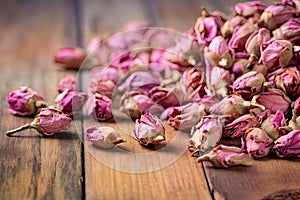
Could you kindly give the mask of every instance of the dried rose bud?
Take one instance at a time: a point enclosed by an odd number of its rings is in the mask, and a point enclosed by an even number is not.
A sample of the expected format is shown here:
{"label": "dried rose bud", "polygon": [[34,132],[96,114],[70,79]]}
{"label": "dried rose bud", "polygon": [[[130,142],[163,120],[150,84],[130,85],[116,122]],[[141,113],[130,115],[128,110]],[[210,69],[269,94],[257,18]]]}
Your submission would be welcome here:
{"label": "dried rose bud", "polygon": [[226,168],[239,165],[247,166],[251,166],[252,164],[252,159],[248,154],[242,153],[240,148],[233,146],[220,145],[216,147],[213,150],[207,154],[203,155],[198,158],[198,162],[204,161],[208,161],[209,162],[215,167],[224,168]]}
{"label": "dried rose bud", "polygon": [[121,71],[125,73],[129,72],[133,68],[135,63],[134,64],[134,60],[135,56],[132,53],[128,52],[123,52],[125,53],[118,54],[114,57],[112,58],[112,62],[110,64],[111,66],[116,68]]}
{"label": "dried rose bud", "polygon": [[249,128],[245,133],[245,141],[243,141],[243,145],[242,149],[247,151],[249,155],[250,155],[254,158],[259,158],[268,155],[272,148],[274,144],[273,141],[268,135],[265,131],[259,128]]}
{"label": "dried rose bud", "polygon": [[272,114],[267,117],[267,119],[265,119],[261,125],[261,127],[268,135],[268,136],[274,140],[275,140],[279,137],[287,133],[285,130],[281,129],[281,127],[287,126],[286,120],[284,114],[281,110],[279,110],[274,114]]}
{"label": "dried rose bud", "polygon": [[165,129],[161,120],[155,116],[149,113],[146,113],[141,116],[141,118],[136,120],[135,125],[135,129],[133,132],[133,138],[139,142],[141,144],[146,146],[150,144],[157,144],[165,140]]}
{"label": "dried rose bud", "polygon": [[[182,71],[185,68],[176,63],[174,63],[168,60],[170,56],[171,52],[169,52],[169,50],[161,48],[160,48],[152,51],[150,59],[151,62],[149,66],[150,70],[154,71],[155,72],[160,72],[164,71],[168,67],[173,69],[177,71]],[[175,52],[174,54],[176,54]],[[183,69],[181,69],[182,67]]]}
{"label": "dried rose bud", "polygon": [[231,86],[233,93],[238,94],[239,94],[246,100],[251,100],[252,97],[262,91],[263,87],[263,83],[264,84],[266,80],[264,76],[260,73],[254,71],[250,71],[250,72],[244,74],[236,79]]}
{"label": "dried rose bud", "polygon": [[263,106],[246,101],[239,95],[235,94],[231,95],[229,95],[225,97],[219,102],[212,106],[209,110],[211,114],[218,115],[224,117],[226,120],[226,122],[231,122],[235,119],[245,114],[248,109],[252,107],[258,107],[264,110]]}
{"label": "dried rose bud", "polygon": [[234,77],[238,77],[245,73],[249,72],[250,71],[251,71],[250,67],[250,63],[248,59],[239,59],[235,60],[235,61],[232,66],[232,73],[236,76]]}
{"label": "dried rose bud", "polygon": [[193,155],[199,152],[203,153],[209,151],[215,147],[219,142],[222,136],[223,124],[219,118],[218,117],[210,116],[204,116],[197,125],[193,126],[191,130],[189,144],[189,150],[193,151],[192,154]]}
{"label": "dried rose bud", "polygon": [[245,44],[250,35],[257,30],[257,28],[254,24],[250,22],[247,22],[242,25],[238,27],[235,28],[232,36],[228,43],[228,47],[236,51],[243,51],[245,48]]}
{"label": "dried rose bud", "polygon": [[233,12],[239,15],[243,16],[247,18],[255,15],[260,14],[264,11],[267,6],[263,4],[259,1],[249,1],[251,2],[247,2],[239,3],[235,4]]}
{"label": "dried rose bud", "polygon": [[84,133],[84,139],[87,141],[91,142],[96,146],[100,148],[106,149],[111,148],[118,144],[126,141],[125,139],[121,138],[120,134],[114,129],[110,127],[106,126],[97,127],[95,126],[91,126],[93,127],[89,127]]}
{"label": "dried rose bud", "polygon": [[145,92],[139,91],[132,91],[124,93],[121,99],[121,104],[120,111],[125,113],[129,116],[134,119],[140,118],[142,114],[146,113],[147,112],[155,113],[159,113],[163,111],[163,108],[154,102]]}
{"label": "dried rose bud", "polygon": [[204,97],[195,99],[195,103],[196,101],[199,105],[203,105],[205,108],[205,110],[209,110],[210,106],[211,107],[218,102],[219,102],[219,100],[216,96],[212,96],[206,95]]}
{"label": "dried rose bud", "polygon": [[86,94],[82,92],[72,91],[68,91],[68,89],[66,89],[66,90],[58,95],[57,96],[54,101],[56,105],[56,108],[62,111],[70,116],[72,116],[80,111],[82,108],[87,99],[87,95]]}
{"label": "dried rose bud", "polygon": [[221,32],[224,37],[230,37],[232,34],[235,28],[242,25],[242,24],[246,23],[247,19],[239,15],[236,15],[226,21],[221,28]]}
{"label": "dried rose bud", "polygon": [[209,71],[209,67],[207,67],[207,71],[206,76],[207,74],[207,81],[206,79],[207,86],[211,93],[210,95],[216,95],[222,97],[226,96],[228,93],[228,89],[231,82],[230,72],[220,67],[215,66],[210,69]]}
{"label": "dried rose bud", "polygon": [[273,151],[275,151],[278,156],[282,158],[291,157],[295,157],[300,158],[300,132],[299,130],[295,130],[293,131],[292,131],[286,135],[284,135],[279,138],[275,141],[275,145],[273,147]]}
{"label": "dried rose bud", "polygon": [[265,28],[259,28],[261,29],[257,30],[250,35],[245,44],[245,49],[250,56],[249,59],[250,62],[254,64],[257,62],[260,57],[260,46],[261,44],[266,42],[266,41],[270,40],[271,36],[271,34],[269,30]]}
{"label": "dried rose bud", "polygon": [[203,105],[199,105],[198,103],[189,103],[187,104],[182,106],[176,107],[175,106],[169,115],[169,117],[168,124],[174,128],[176,129],[183,130],[189,129],[193,126],[198,123],[201,118],[206,115],[205,108]]}
{"label": "dried rose bud", "polygon": [[112,112],[112,102],[110,98],[104,95],[98,93],[94,93],[87,101],[87,107],[88,115],[92,115],[93,116],[99,121],[105,121],[110,119],[113,117]]}
{"label": "dried rose bud", "polygon": [[84,60],[86,56],[84,50],[78,47],[64,47],[66,48],[62,48],[57,51],[54,56],[54,62],[56,63],[63,64],[63,67],[67,69],[79,69]]}
{"label": "dried rose bud", "polygon": [[236,139],[242,137],[247,129],[257,127],[260,125],[257,117],[249,114],[246,114],[239,117],[232,122],[226,125],[225,128],[226,131],[228,135],[230,135],[231,138]]}
{"label": "dried rose bud", "polygon": [[262,44],[260,48],[261,50],[261,56],[259,62],[264,64],[264,65],[268,67],[268,71],[273,71],[281,67],[287,66],[293,57],[293,48],[292,44],[288,40],[272,39]]}
{"label": "dried rose bud", "polygon": [[29,123],[22,126],[13,130],[7,131],[5,135],[10,136],[13,134],[22,130],[28,129],[32,128],[37,130],[40,133],[46,136],[50,136],[56,133],[61,130],[65,130],[66,129],[66,125],[70,123],[72,120],[68,115],[63,113],[62,111],[52,108],[42,108],[40,114],[36,115],[34,120],[29,124]]}
{"label": "dried rose bud", "polygon": [[47,107],[47,103],[43,101],[44,99],[42,96],[35,91],[30,88],[26,86],[23,86],[19,88],[18,89],[11,92],[9,94],[6,98],[6,100],[9,106],[9,112],[14,115],[25,116],[31,116],[37,113],[38,109],[43,107]]}
{"label": "dried rose bud", "polygon": [[291,101],[281,90],[272,88],[267,91],[263,92],[262,92],[259,94],[254,96],[251,102],[259,104],[263,106],[267,109],[270,109],[271,113],[276,113],[278,109],[279,110],[280,110],[285,114],[289,113]]}
{"label": "dried rose bud", "polygon": [[300,97],[298,97],[295,102],[294,105],[293,110],[296,116],[300,116]]}
{"label": "dried rose bud", "polygon": [[261,27],[265,27],[271,31],[272,31],[277,28],[287,20],[293,17],[297,14],[297,10],[292,6],[286,4],[284,5],[283,3],[279,2],[274,2],[267,7],[261,15],[259,20],[258,23]]}
{"label": "dried rose bud", "polygon": [[75,91],[79,89],[79,84],[75,76],[69,75],[64,75],[59,81],[59,82],[56,87],[56,90],[60,93],[61,93],[67,89],[70,91]]}
{"label": "dried rose bud", "polygon": [[274,79],[276,87],[280,89],[292,99],[295,99],[300,96],[300,74],[297,68],[295,67],[288,67],[290,68],[286,68],[278,74],[277,75],[276,74]]}
{"label": "dried rose bud", "polygon": [[277,29],[276,28],[273,32],[273,36],[274,34],[275,38],[288,40],[292,43],[296,45],[300,45],[300,19],[298,18],[291,18],[283,24]]}
{"label": "dried rose bud", "polygon": [[170,107],[171,106],[179,106],[180,104],[179,100],[175,93],[174,92],[175,88],[171,88],[156,86],[157,87],[153,87],[149,92],[149,95],[152,100],[156,103],[161,105],[166,108]]}

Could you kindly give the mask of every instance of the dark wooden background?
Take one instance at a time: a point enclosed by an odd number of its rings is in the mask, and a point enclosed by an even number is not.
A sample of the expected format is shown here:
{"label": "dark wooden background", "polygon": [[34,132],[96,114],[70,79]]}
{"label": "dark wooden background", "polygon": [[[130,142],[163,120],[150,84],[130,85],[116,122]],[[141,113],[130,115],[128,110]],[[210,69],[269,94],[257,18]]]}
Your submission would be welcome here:
{"label": "dark wooden background", "polygon": [[[55,87],[60,77],[65,73],[76,74],[76,72],[61,70],[53,63],[52,58],[54,52],[61,47],[78,45],[84,47],[90,38],[95,36],[119,30],[126,22],[133,20],[142,20],[149,21],[156,26],[171,27],[179,31],[184,31],[191,27],[195,20],[200,14],[201,4],[211,11],[216,9],[229,13],[231,7],[237,0],[100,0],[2,0],[0,6],[0,115],[0,199],[4,200],[13,199],[231,199],[259,199],[283,190],[299,190],[300,180],[299,171],[300,167],[299,160],[281,160],[270,158],[255,161],[253,166],[248,168],[238,167],[224,170],[211,168],[209,164],[198,164],[195,159],[191,157],[189,152],[184,153],[177,161],[166,167],[153,172],[139,174],[123,172],[106,166],[93,157],[91,153],[83,146],[79,136],[81,131],[72,124],[69,131],[65,131],[50,138],[45,138],[39,135],[33,130],[27,130],[14,137],[6,137],[4,133],[8,130],[31,121],[33,119],[16,117],[9,114],[5,98],[9,92],[23,85],[27,85],[38,91],[50,102],[56,97]],[[281,195],[283,200],[290,191],[283,191]],[[84,129],[88,122],[83,122]],[[267,4],[272,1],[262,1]],[[172,132],[169,126],[167,131]]]}

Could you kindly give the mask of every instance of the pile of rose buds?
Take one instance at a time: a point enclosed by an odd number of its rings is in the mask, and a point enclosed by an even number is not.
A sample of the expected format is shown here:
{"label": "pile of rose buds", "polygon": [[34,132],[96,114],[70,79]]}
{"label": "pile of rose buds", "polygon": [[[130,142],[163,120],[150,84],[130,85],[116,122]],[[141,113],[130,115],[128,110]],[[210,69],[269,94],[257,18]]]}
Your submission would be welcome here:
{"label": "pile of rose buds", "polygon": [[[136,122],[131,137],[144,146],[154,145],[164,141],[168,135],[163,122],[164,119],[173,128],[190,134],[190,139],[187,147],[199,161],[209,161],[213,166],[226,168],[237,165],[250,166],[253,159],[259,159],[272,153],[280,158],[300,158],[300,0],[284,0],[266,5],[256,1],[239,3],[232,7],[232,15],[227,17],[224,13],[217,11],[210,13],[202,7],[202,14],[188,31],[179,35],[168,29],[154,28],[148,23],[134,22],[128,24],[118,33],[112,33],[108,38],[93,38],[84,50],[78,47],[60,49],[55,55],[55,62],[62,64],[65,69],[79,69],[85,58],[92,66],[87,94],[76,91],[78,84],[72,77],[64,76],[57,87],[59,94],[55,100],[55,109],[49,108],[40,95],[25,86],[7,96],[10,113],[21,116],[37,114],[34,122],[18,129],[33,128],[44,134],[48,135],[65,127],[74,112],[79,112],[86,99],[87,114],[101,122],[113,119],[113,101],[117,101],[118,110]],[[100,148],[108,148],[125,141],[116,131],[109,127],[89,127],[85,133],[85,140],[93,143]],[[229,146],[222,144],[222,137],[238,141],[237,146]],[[120,94],[120,98],[116,98],[116,94]]]}

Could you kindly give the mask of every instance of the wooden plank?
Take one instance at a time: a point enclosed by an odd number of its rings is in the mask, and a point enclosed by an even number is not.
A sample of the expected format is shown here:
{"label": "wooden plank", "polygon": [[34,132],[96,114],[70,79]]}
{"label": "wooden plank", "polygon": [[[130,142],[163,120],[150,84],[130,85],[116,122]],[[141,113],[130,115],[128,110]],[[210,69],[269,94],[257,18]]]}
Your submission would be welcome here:
{"label": "wooden plank", "polygon": [[81,167],[81,143],[72,124],[70,128],[71,131],[65,131],[50,138],[41,137],[35,130],[27,130],[19,134],[15,137],[8,137],[3,133],[8,130],[32,121],[32,118],[25,118],[12,116],[8,111],[5,96],[11,91],[23,85],[27,85],[42,94],[48,102],[52,103],[56,93],[55,87],[60,77],[67,72],[57,70],[52,60],[53,53],[59,48],[66,45],[76,45],[75,37],[74,12],[71,1],[67,0],[41,1],[22,1],[8,0],[6,1],[1,1],[0,16],[0,60],[1,72],[0,76],[1,94],[1,119],[0,152],[1,156],[0,163],[0,193],[1,199],[78,199],[82,197]]}

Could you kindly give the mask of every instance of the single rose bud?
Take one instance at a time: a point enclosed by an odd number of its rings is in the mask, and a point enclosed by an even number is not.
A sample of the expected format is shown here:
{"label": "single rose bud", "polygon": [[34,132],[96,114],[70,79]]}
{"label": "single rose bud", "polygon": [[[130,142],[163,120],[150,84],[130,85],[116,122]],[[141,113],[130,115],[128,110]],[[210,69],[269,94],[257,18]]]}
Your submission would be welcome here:
{"label": "single rose bud", "polygon": [[66,48],[62,48],[57,51],[54,56],[54,62],[57,63],[62,64],[64,68],[69,69],[79,69],[84,60],[86,56],[84,50],[78,47],[64,47]]}
{"label": "single rose bud", "polygon": [[251,1],[247,2],[239,3],[235,4],[235,5],[233,9],[234,13],[237,13],[235,14],[240,15],[247,18],[255,15],[260,14],[265,10],[267,6],[263,4],[259,1]]}
{"label": "single rose bud", "polygon": [[105,121],[110,119],[113,117],[112,112],[112,100],[108,97],[104,95],[97,93],[96,93],[89,97],[89,98],[87,101],[87,107],[88,115],[95,117],[98,121]]}
{"label": "single rose bud", "polygon": [[295,130],[290,132],[286,135],[284,135],[279,138],[275,141],[275,145],[273,147],[273,151],[276,152],[277,155],[282,158],[293,157],[300,158],[300,132],[299,130]]}
{"label": "single rose bud", "polygon": [[261,14],[260,18],[258,22],[259,26],[264,27],[265,27],[271,31],[272,31],[277,28],[282,24],[287,21],[287,19],[293,18],[298,12],[297,11],[293,6],[281,3],[282,2],[275,2],[270,4],[269,4],[262,14]]}
{"label": "single rose bud", "polygon": [[220,97],[225,97],[228,93],[229,85],[231,84],[231,80],[230,73],[229,71],[220,67],[214,66],[211,70],[207,77],[207,83],[206,81],[209,91],[210,89],[211,95],[216,95]]}
{"label": "single rose bud", "polygon": [[278,39],[283,39],[288,40],[295,45],[300,45],[300,19],[298,18],[291,18],[283,24],[278,28],[273,31],[273,35]]}
{"label": "single rose bud", "polygon": [[112,148],[116,145],[126,141],[125,139],[121,138],[120,134],[114,129],[110,127],[106,126],[97,127],[95,126],[91,126],[93,127],[89,127],[84,133],[84,138],[85,140],[93,143],[96,147],[105,149]]}
{"label": "single rose bud", "polygon": [[140,118],[142,114],[149,112],[153,113],[159,113],[163,111],[163,107],[157,104],[149,97],[147,93],[140,91],[131,91],[124,93],[122,97],[121,98],[121,104],[120,111],[125,113],[129,116],[134,119]]}
{"label": "single rose bud", "polygon": [[294,103],[294,105],[293,110],[296,116],[300,116],[300,97],[298,97]]}
{"label": "single rose bud", "polygon": [[150,144],[156,144],[160,143],[165,140],[165,129],[161,120],[157,117],[149,113],[144,113],[146,114],[141,115],[141,118],[136,120],[135,124],[135,128],[133,132],[133,138],[138,141],[141,145],[145,145],[146,146]]}
{"label": "single rose bud", "polygon": [[272,88],[267,91],[262,92],[257,95],[255,95],[251,101],[252,103],[256,103],[261,105],[265,107],[266,109],[270,109],[271,113],[276,113],[278,109],[279,110],[280,110],[285,114],[289,113],[291,101],[281,90],[273,88]]}
{"label": "single rose bud", "polygon": [[176,129],[183,130],[189,129],[199,122],[202,117],[206,115],[205,108],[206,107],[197,103],[189,103],[187,104],[182,106],[176,107],[174,107],[169,115],[168,124],[174,128]]}
{"label": "single rose bud", "polygon": [[238,77],[241,76],[241,75],[251,71],[250,65],[251,65],[248,59],[236,59],[232,66],[232,73],[236,76],[234,77]]}
{"label": "single rose bud", "polygon": [[261,127],[268,135],[271,139],[275,140],[279,137],[286,134],[288,132],[280,128],[283,127],[287,126],[286,120],[284,114],[281,110],[279,110],[274,114],[272,114],[267,117],[263,122],[261,125]]}
{"label": "single rose bud", "polygon": [[179,100],[175,93],[174,94],[175,88],[173,87],[174,88],[170,88],[157,86],[155,87],[154,87],[149,91],[149,95],[150,97],[153,101],[154,102],[161,105],[166,108],[170,107],[171,106],[179,106],[180,104]]}
{"label": "single rose bud", "polygon": [[239,94],[246,100],[251,100],[253,96],[257,94],[262,91],[263,87],[263,85],[266,81],[265,77],[260,73],[254,71],[250,71],[250,72],[244,74],[236,79],[231,86],[233,93],[238,94]]}
{"label": "single rose bud", "polygon": [[242,142],[242,149],[245,150],[246,150],[246,152],[254,158],[260,158],[265,156],[268,155],[272,148],[274,144],[273,141],[268,135],[265,131],[259,128],[249,128],[245,133],[244,139]]}
{"label": "single rose bud", "polygon": [[300,96],[300,74],[297,68],[295,67],[288,67],[290,68],[286,68],[282,71],[276,75],[275,75],[274,79],[276,87],[280,89],[292,99],[295,99]]}
{"label": "single rose bud", "polygon": [[124,52],[120,54],[116,54],[111,60],[110,66],[114,67],[123,72],[123,73],[127,73],[131,70],[133,69],[134,61],[134,55],[130,52]]}
{"label": "single rose bud", "polygon": [[43,97],[35,91],[30,88],[26,86],[23,86],[11,92],[10,92],[6,98],[9,108],[9,112],[14,115],[25,116],[31,116],[37,113],[38,109],[43,107],[47,107],[47,103],[45,102]]}
{"label": "single rose bud", "polygon": [[266,41],[270,40],[271,36],[271,34],[269,30],[265,28],[259,28],[261,29],[257,30],[250,35],[245,44],[245,49],[250,56],[249,59],[250,62],[254,64],[257,62],[260,57],[260,46],[261,44],[266,42]]}
{"label": "single rose bud", "polygon": [[258,127],[260,124],[257,117],[249,114],[246,114],[239,117],[232,122],[226,125],[225,128],[226,132],[232,139],[236,139],[242,137],[247,129],[251,128]]}
{"label": "single rose bud", "polygon": [[192,152],[192,155],[197,154],[200,152],[202,154],[213,149],[219,142],[222,136],[223,124],[219,118],[218,117],[210,116],[206,116],[202,117],[199,123],[192,127],[190,135],[189,144],[189,150],[193,151]]}
{"label": "single rose bud", "polygon": [[73,120],[68,116],[70,115],[65,114],[61,111],[53,108],[47,107],[49,108],[42,108],[39,114],[35,116],[35,118],[29,125],[29,123],[24,125],[20,127],[6,132],[7,137],[8,136],[12,136],[11,135],[22,130],[28,129],[32,128],[37,130],[40,133],[46,136],[50,136],[56,133],[61,130],[67,130],[66,125],[70,123]]}
{"label": "single rose bud", "polygon": [[75,114],[79,113],[87,99],[87,95],[86,94],[82,92],[72,91],[68,91],[68,89],[66,89],[66,90],[58,95],[57,96],[54,101],[55,103],[56,108],[62,111],[70,116],[72,116]]}
{"label": "single rose bud", "polygon": [[229,146],[223,145],[221,144],[213,149],[212,151],[207,154],[203,155],[198,158],[198,162],[207,161],[211,163],[214,167],[225,168],[226,168],[239,165],[247,166],[251,166],[252,164],[252,159],[248,154],[242,153],[240,148],[233,146]]}
{"label": "single rose bud", "polygon": [[228,43],[228,46],[229,48],[234,50],[235,51],[243,51],[245,48],[245,44],[250,35],[257,30],[257,28],[254,24],[250,22],[247,22],[242,25],[238,27],[235,28],[231,38]]}
{"label": "single rose bud", "polygon": [[293,48],[292,43],[287,40],[273,39],[264,43],[260,46],[261,54],[261,56],[259,62],[263,64],[268,67],[268,71],[270,72],[275,70],[279,68],[287,66],[293,57]]}
{"label": "single rose bud", "polygon": [[58,93],[61,93],[67,89],[70,91],[75,91],[79,89],[79,84],[75,76],[69,75],[64,75],[59,81],[59,82],[56,87],[56,91],[57,89]]}
{"label": "single rose bud", "polygon": [[241,96],[236,94],[232,94],[225,97],[219,102],[212,106],[209,110],[210,113],[225,118],[226,122],[230,122],[246,113],[250,108],[254,107],[258,107],[264,110],[264,107],[260,105],[253,103],[249,101],[245,101]]}
{"label": "single rose bud", "polygon": [[234,16],[229,19],[223,24],[221,28],[221,32],[224,37],[229,38],[232,34],[235,28],[242,25],[247,22],[247,19],[239,15],[236,15]]}

